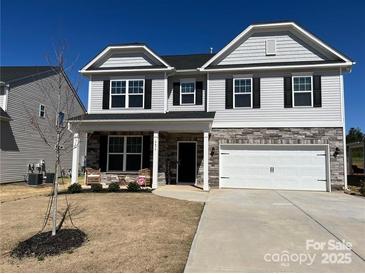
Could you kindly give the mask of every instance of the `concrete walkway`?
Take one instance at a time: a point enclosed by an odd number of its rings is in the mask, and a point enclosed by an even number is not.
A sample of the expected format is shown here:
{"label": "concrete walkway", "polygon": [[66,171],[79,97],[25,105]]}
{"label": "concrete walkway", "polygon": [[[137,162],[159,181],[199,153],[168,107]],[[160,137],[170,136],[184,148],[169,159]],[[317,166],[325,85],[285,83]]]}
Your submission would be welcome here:
{"label": "concrete walkway", "polygon": [[[256,190],[233,190],[226,189],[210,191],[190,253],[186,267],[184,272],[363,272],[365,268],[365,199],[338,193]],[[354,250],[331,250],[334,244],[338,244],[343,239],[351,243]],[[307,246],[307,242],[322,245],[322,249],[316,249],[311,246]]]}
{"label": "concrete walkway", "polygon": [[167,186],[162,186],[153,191],[154,194],[161,196],[166,197],[183,200],[193,201],[200,202],[204,202],[208,199],[209,193],[197,187],[190,185],[165,185]]}

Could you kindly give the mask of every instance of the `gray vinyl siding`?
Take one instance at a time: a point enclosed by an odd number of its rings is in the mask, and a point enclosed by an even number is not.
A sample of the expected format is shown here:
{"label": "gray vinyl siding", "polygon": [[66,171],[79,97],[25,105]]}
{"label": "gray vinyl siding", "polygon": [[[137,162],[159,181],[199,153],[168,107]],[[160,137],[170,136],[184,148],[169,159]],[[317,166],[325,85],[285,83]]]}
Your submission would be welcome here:
{"label": "gray vinyl siding", "polygon": [[258,127],[284,127],[315,126],[315,124],[322,123],[324,127],[328,123],[336,123],[338,127],[342,125],[341,100],[341,76],[336,72],[331,73],[327,72],[322,75],[322,107],[315,108],[313,107],[284,108],[284,81],[282,75],[257,75],[261,80],[261,107],[257,109],[250,108],[246,109],[225,109],[225,78],[234,78],[234,74],[210,74],[209,89],[209,111],[216,111],[213,127],[245,127],[249,126]]}
{"label": "gray vinyl siding", "polygon": [[[1,148],[0,183],[11,182],[24,180],[27,170],[28,163],[38,163],[41,159],[45,160],[47,171],[53,171],[55,162],[55,153],[53,148],[55,143],[54,134],[46,133],[45,135],[50,142],[50,147],[41,139],[39,133],[31,125],[30,117],[34,114],[38,116],[39,103],[45,105],[47,114],[52,118],[48,119],[38,118],[41,128],[47,128],[49,123],[53,123],[56,111],[52,108],[57,100],[57,94],[52,92],[44,93],[44,87],[51,88],[51,85],[56,85],[54,79],[59,76],[54,75],[46,78],[15,87],[10,89],[8,99],[8,107],[7,111],[12,119],[10,122],[1,122],[1,132],[2,143]],[[63,140],[67,140],[64,147],[69,149],[63,153],[61,158],[62,166],[66,171],[71,168],[72,158],[72,135],[67,131]],[[83,114],[83,109],[75,98],[72,109],[70,109],[72,116]],[[71,92],[70,87],[64,82],[65,91]],[[79,154],[83,155],[85,148],[83,143]]]}
{"label": "gray vinyl siding", "polygon": [[[319,61],[324,60],[325,57],[291,34],[287,33],[273,33],[271,34],[256,34],[249,37],[236,48],[218,60],[215,64],[222,65],[232,65],[243,64],[258,63],[281,62],[313,61]],[[266,56],[266,40],[273,39],[276,41],[276,55],[272,56]]]}
{"label": "gray vinyl siding", "polygon": [[153,65],[151,61],[147,59],[148,58],[142,55],[136,55],[132,56],[123,54],[115,54],[108,58],[104,63],[100,65],[101,68],[114,67],[128,67],[147,66],[151,66]]}
{"label": "gray vinyl siding", "polygon": [[[143,75],[133,74],[133,76],[126,76],[124,75],[119,77],[117,76],[109,77],[111,76],[93,76],[90,82],[89,88],[90,104],[89,109],[89,113],[132,113],[155,112],[164,112],[164,104],[165,82],[165,77],[163,73],[158,74],[145,74]],[[111,79],[115,80],[118,79],[152,79],[152,100],[151,109],[102,109],[103,93],[103,81]]]}
{"label": "gray vinyl siding", "polygon": [[[185,75],[183,76],[174,76],[169,78],[168,81],[168,111],[204,111],[206,108],[205,100],[206,96],[206,76],[204,75]],[[202,105],[178,105],[180,106],[173,105],[173,83],[176,82],[180,82],[180,79],[195,79],[195,81],[202,81],[203,83],[203,101]]]}

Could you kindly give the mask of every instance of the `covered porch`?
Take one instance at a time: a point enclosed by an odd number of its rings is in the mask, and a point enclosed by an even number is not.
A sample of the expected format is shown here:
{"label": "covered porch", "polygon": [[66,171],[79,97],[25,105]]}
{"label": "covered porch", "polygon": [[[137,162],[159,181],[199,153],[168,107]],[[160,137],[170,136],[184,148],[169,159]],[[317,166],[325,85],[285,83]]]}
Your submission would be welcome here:
{"label": "covered porch", "polygon": [[110,178],[114,175],[125,175],[131,180],[138,177],[138,170],[143,169],[150,169],[152,173],[152,182],[151,186],[154,190],[159,186],[173,184],[188,184],[200,187],[205,191],[209,191],[209,176],[208,172],[209,150],[209,133],[215,113],[201,112],[176,113],[152,114],[148,119],[146,115],[132,114],[89,114],[72,119],[69,124],[69,128],[74,134],[73,160],[72,171],[72,183],[76,182],[80,165],[79,160],[79,139],[80,133],[87,133],[87,150],[85,167],[101,170],[103,178]]}

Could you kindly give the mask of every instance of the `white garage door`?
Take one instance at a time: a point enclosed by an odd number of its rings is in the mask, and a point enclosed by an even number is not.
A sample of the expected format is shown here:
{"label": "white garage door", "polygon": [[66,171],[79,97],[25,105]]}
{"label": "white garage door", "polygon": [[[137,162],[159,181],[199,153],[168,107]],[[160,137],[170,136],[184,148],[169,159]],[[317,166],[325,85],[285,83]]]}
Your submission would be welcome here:
{"label": "white garage door", "polygon": [[327,191],[326,158],[326,147],[322,146],[270,145],[234,145],[220,145],[220,187],[233,188],[248,188],[271,189],[306,190]]}

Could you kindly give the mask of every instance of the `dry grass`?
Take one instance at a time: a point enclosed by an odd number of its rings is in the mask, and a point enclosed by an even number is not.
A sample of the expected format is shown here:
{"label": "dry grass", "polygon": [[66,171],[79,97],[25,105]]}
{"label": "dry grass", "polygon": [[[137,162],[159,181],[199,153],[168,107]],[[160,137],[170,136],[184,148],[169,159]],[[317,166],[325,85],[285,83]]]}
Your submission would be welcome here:
{"label": "dry grass", "polygon": [[[85,193],[79,194],[67,195],[75,211],[74,221],[76,225],[88,235],[88,241],[82,246],[71,253],[67,253],[39,260],[35,258],[28,258],[21,260],[10,257],[9,252],[19,242],[35,234],[40,228],[48,198],[43,196],[6,202],[1,204],[0,240],[1,244],[0,271],[5,272],[182,272],[186,263],[192,240],[198,224],[202,210],[204,204],[160,197],[156,195],[147,193]],[[60,195],[60,206],[65,207],[64,197]],[[69,221],[65,227],[70,227]]]}
{"label": "dry grass", "polygon": [[[36,186],[29,186],[27,183],[21,182],[18,183],[0,184],[0,202],[15,201],[13,200],[23,199],[36,196],[42,196],[50,194],[52,188],[52,184],[44,184]],[[60,183],[60,190],[68,189],[67,188],[70,182],[70,178],[65,178],[63,184]],[[83,184],[83,177],[78,177],[79,183]]]}

